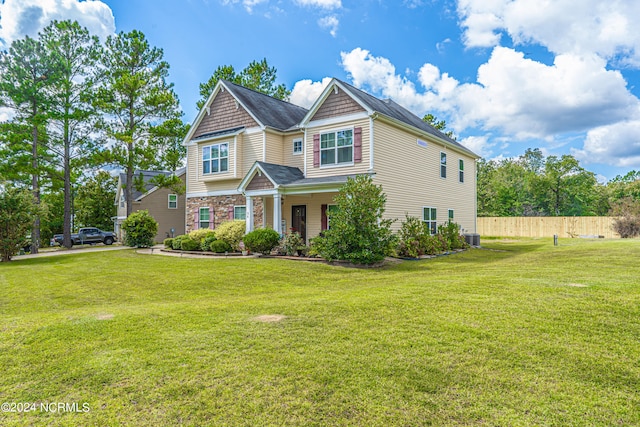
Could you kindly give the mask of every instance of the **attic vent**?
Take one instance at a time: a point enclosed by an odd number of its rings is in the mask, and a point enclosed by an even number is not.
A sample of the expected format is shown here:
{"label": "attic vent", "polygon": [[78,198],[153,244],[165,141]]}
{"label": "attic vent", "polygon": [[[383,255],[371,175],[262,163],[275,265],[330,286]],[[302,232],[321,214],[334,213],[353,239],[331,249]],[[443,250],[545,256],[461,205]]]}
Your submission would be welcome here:
{"label": "attic vent", "polygon": [[419,139],[417,139],[417,145],[421,147],[427,148],[427,142]]}
{"label": "attic vent", "polygon": [[237,100],[234,101],[236,110],[240,109],[239,108],[239,104]]}
{"label": "attic vent", "polygon": [[208,107],[210,106],[206,107],[207,115],[210,115],[210,107]]}
{"label": "attic vent", "polygon": [[334,86],[334,93],[337,94],[338,94],[338,87],[336,86]]}

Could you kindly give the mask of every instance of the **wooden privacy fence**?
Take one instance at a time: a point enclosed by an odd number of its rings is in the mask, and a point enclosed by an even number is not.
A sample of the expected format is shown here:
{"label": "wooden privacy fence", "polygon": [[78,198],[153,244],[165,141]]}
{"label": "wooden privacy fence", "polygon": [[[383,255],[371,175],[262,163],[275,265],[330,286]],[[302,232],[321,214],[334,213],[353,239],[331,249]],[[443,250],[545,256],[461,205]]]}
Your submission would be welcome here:
{"label": "wooden privacy fence", "polygon": [[618,234],[613,231],[613,217],[477,217],[477,232],[483,236],[539,237],[552,237],[556,234],[560,237],[601,236],[608,238],[620,238]]}

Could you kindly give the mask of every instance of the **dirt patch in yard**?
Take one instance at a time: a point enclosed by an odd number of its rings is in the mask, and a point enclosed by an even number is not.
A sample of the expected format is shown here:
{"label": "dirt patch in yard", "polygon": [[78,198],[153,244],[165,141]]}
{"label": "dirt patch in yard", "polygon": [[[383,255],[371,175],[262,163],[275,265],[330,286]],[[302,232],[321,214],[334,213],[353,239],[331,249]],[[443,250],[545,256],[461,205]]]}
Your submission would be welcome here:
{"label": "dirt patch in yard", "polygon": [[568,283],[570,284],[566,284],[566,286],[575,287],[579,287],[584,288],[588,287],[588,285],[577,283]]}
{"label": "dirt patch in yard", "polygon": [[97,314],[96,317],[97,320],[110,320],[114,318],[114,316],[113,314],[109,314],[103,313],[101,314]]}
{"label": "dirt patch in yard", "polygon": [[286,318],[286,316],[277,314],[274,314],[270,315],[263,315],[255,317],[251,320],[268,323],[273,322],[277,322],[281,321]]}

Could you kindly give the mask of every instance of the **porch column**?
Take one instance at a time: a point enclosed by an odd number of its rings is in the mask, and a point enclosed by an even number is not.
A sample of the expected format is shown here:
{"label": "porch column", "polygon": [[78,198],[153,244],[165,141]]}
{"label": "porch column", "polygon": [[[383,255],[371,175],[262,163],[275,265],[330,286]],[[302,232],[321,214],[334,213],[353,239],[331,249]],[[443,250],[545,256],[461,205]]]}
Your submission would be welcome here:
{"label": "porch column", "polygon": [[263,196],[262,199],[262,211],[263,209],[262,216],[263,223],[262,226],[263,228],[267,228],[267,224],[266,213],[267,213],[266,206],[266,200],[267,198]]}
{"label": "porch column", "polygon": [[281,211],[281,195],[276,193],[273,197],[273,201],[274,205],[273,210],[273,220],[274,230],[280,234],[284,233],[283,232],[281,225],[282,214]]}
{"label": "porch column", "polygon": [[251,196],[246,196],[246,216],[245,220],[246,224],[246,233],[253,231],[254,227],[254,218],[253,205],[253,201]]}

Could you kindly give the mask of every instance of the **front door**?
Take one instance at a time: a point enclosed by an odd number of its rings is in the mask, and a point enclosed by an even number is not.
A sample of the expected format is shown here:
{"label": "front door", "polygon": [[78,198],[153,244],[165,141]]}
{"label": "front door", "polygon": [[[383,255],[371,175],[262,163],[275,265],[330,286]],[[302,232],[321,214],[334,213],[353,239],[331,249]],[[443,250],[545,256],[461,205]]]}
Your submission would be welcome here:
{"label": "front door", "polygon": [[297,205],[292,207],[292,222],[291,226],[293,232],[298,232],[304,241],[306,242],[306,205]]}

